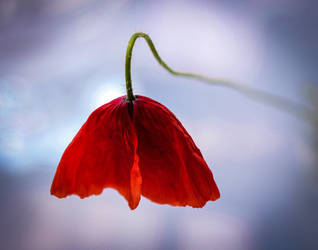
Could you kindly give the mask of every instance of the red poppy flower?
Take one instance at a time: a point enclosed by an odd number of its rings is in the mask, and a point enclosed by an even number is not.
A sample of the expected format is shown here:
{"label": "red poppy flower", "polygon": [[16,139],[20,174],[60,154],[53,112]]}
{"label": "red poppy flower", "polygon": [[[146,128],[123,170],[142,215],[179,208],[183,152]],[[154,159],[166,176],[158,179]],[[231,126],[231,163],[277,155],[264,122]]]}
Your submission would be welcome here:
{"label": "red poppy flower", "polygon": [[196,146],[192,139],[175,115],[164,106],[149,98],[137,95],[135,100],[127,101],[125,96],[116,99],[100,107],[93,112],[66,149],[59,163],[51,188],[51,194],[61,198],[74,194],[78,195],[82,198],[95,194],[96,195],[102,193],[103,189],[108,187],[116,189],[128,202],[131,209],[135,209],[139,203],[141,195],[157,203],[179,206],[203,207],[209,199],[213,201],[219,198],[219,191],[214,181],[212,173],[208,167],[200,151]]}

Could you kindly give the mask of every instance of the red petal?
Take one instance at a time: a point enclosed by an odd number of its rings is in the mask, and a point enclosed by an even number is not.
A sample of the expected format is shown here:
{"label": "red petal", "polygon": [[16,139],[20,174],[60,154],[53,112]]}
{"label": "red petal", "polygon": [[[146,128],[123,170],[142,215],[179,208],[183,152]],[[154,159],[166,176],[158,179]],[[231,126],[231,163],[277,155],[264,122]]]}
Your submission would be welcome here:
{"label": "red petal", "polygon": [[120,97],[102,106],[93,112],[74,138],[65,151],[58,166],[51,188],[51,194],[61,198],[74,194],[78,195],[82,198],[95,194],[100,194],[104,188],[110,187],[115,189],[126,198],[132,210],[136,208],[140,200],[141,182],[142,182],[138,164],[138,157],[136,153],[137,139],[134,127],[129,112],[129,104],[124,97]]}
{"label": "red petal", "polygon": [[171,111],[159,103],[149,98],[141,96],[136,96],[134,103],[134,122],[138,139],[137,153],[140,157],[139,162],[140,171],[143,179],[142,186],[142,195],[157,203],[181,206],[203,207],[208,200],[216,200],[220,196],[219,191],[214,181],[212,173],[208,167],[200,151],[196,146],[190,136]]}

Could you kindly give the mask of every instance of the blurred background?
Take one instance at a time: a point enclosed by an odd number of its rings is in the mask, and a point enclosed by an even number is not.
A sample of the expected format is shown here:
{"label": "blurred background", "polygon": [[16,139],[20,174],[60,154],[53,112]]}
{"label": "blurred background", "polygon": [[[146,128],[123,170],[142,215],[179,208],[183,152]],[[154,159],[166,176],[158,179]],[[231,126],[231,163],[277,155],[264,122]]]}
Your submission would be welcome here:
{"label": "blurred background", "polygon": [[[158,249],[183,249],[259,250],[266,249],[318,249],[318,127],[315,115],[318,109],[318,47],[318,2],[314,0],[282,0],[206,1],[202,0],[150,1],[120,0],[116,1],[58,0],[0,0],[0,235],[1,249],[45,250]],[[74,196],[61,200],[50,195],[49,190],[58,163],[65,148],[93,110],[103,104],[125,93],[124,60],[127,43],[132,33],[141,31],[149,34],[163,59],[175,70],[195,72],[214,77],[226,78],[286,98],[312,111],[310,116],[282,110],[250,99],[226,87],[218,87],[193,80],[172,76],[157,64],[144,41],[138,40],[135,45],[132,66],[132,77],[135,94],[145,95],[162,103],[175,113],[201,150],[212,171],[221,192],[221,198],[215,202],[210,202],[202,209],[184,208],[154,204],[143,197],[137,210],[131,211],[126,202],[115,190],[107,189],[100,195],[82,200]]]}

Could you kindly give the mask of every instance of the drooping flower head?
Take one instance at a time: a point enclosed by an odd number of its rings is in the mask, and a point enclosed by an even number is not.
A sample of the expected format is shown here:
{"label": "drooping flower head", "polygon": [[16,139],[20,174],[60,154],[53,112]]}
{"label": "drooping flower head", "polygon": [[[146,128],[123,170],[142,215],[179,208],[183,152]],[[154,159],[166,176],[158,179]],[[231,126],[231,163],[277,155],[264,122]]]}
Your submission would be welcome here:
{"label": "drooping flower head", "polygon": [[74,194],[84,198],[94,194],[98,195],[106,188],[114,188],[127,200],[131,209],[135,209],[139,203],[141,195],[157,203],[179,206],[203,207],[209,200],[213,201],[219,198],[219,191],[214,181],[212,173],[192,139],[175,115],[163,105],[147,97],[137,95],[133,95],[131,83],[130,69],[132,50],[135,40],[139,37],[145,38],[158,62],[165,68],[173,74],[193,77],[193,75],[175,72],[168,67],[160,58],[149,36],[143,33],[135,33],[128,43],[125,68],[126,72],[126,84],[127,96],[120,97],[100,107],[93,112],[66,149],[59,163],[51,188],[51,194],[61,198]]}
{"label": "drooping flower head", "polygon": [[163,105],[149,98],[137,95],[133,101],[128,101],[124,95],[100,107],[93,112],[66,149],[61,159],[51,187],[51,194],[61,198],[75,193],[82,198],[95,194],[100,194],[104,188],[110,187],[116,189],[128,202],[131,209],[135,209],[139,203],[141,195],[157,203],[181,206],[203,207],[207,201],[218,199],[220,195],[212,174],[201,154],[190,136],[175,115]]}

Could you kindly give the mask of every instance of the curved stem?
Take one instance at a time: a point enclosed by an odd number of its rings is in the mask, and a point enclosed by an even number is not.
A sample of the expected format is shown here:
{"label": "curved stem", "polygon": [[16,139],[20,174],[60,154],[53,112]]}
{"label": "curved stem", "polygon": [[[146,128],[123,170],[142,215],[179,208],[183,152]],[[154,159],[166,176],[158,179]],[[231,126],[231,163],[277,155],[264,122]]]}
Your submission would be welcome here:
{"label": "curved stem", "polygon": [[173,75],[187,77],[196,79],[206,83],[212,84],[218,86],[223,86],[231,88],[244,95],[250,98],[263,103],[270,105],[274,107],[288,112],[301,118],[311,121],[313,121],[313,118],[317,119],[316,116],[312,110],[302,105],[296,103],[290,100],[277,95],[276,95],[241,84],[237,83],[224,79],[206,77],[198,74],[179,72],[172,69],[162,60],[157,51],[151,39],[146,33],[139,32],[132,35],[129,41],[126,53],[125,72],[126,82],[127,100],[131,101],[135,99],[132,88],[131,81],[131,60],[133,47],[135,42],[137,38],[141,37],[145,39],[153,55],[160,65]]}

